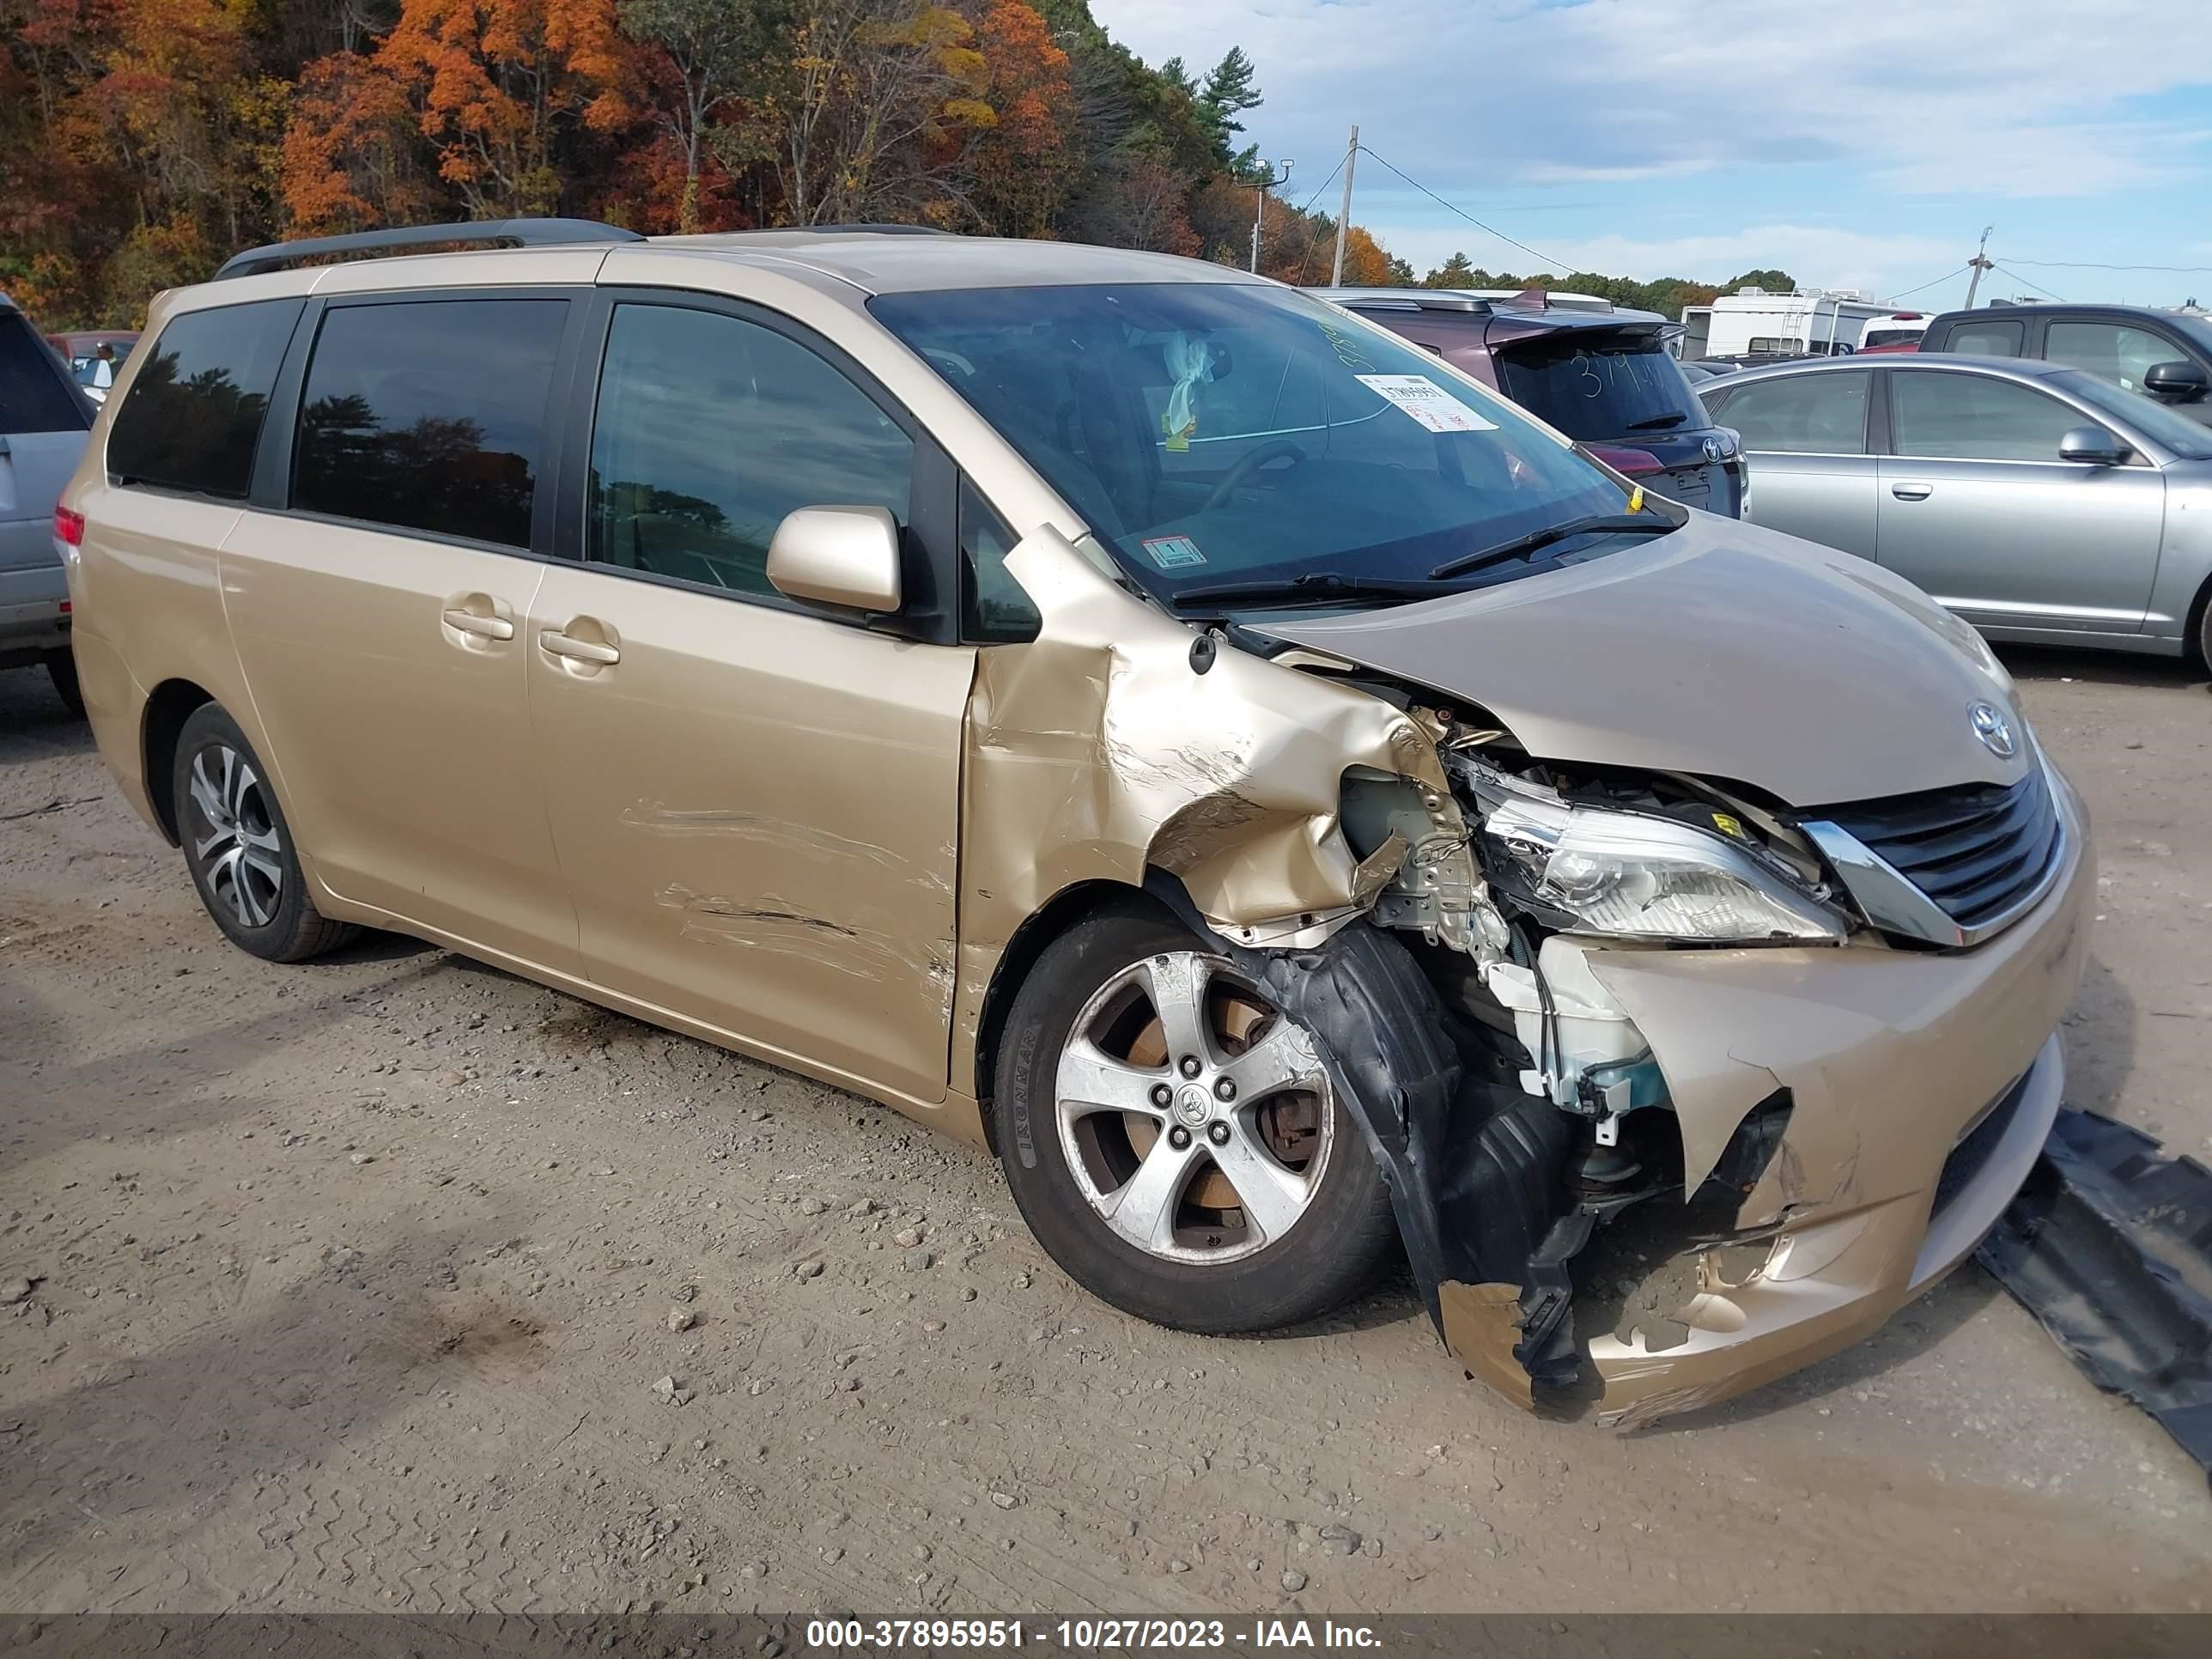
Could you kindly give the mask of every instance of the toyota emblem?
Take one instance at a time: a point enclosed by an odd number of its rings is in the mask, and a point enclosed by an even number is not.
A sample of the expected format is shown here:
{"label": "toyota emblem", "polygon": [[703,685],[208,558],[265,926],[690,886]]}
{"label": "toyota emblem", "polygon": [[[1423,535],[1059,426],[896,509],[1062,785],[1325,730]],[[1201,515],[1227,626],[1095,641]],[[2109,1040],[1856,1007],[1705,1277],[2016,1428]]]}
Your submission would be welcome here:
{"label": "toyota emblem", "polygon": [[1987,702],[1978,702],[1969,706],[1969,720],[1974,732],[1984,747],[1998,757],[2010,759],[2017,751],[2017,743],[2011,723],[2003,712]]}

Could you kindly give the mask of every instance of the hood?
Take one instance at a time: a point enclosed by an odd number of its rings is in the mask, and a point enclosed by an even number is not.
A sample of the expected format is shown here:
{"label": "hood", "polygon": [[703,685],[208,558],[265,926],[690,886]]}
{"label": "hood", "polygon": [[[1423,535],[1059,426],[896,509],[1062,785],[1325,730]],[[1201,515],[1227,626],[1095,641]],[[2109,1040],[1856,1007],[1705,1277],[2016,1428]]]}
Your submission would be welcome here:
{"label": "hood", "polygon": [[1695,513],[1680,530],[1588,562],[1431,601],[1338,617],[1255,621],[1255,629],[1480,705],[1537,757],[1690,773],[1755,785],[1795,806],[1832,805],[1964,784],[2016,782],[2032,762],[2024,739],[2009,760],[1995,755],[1978,739],[1968,711],[1978,701],[1996,704],[2026,733],[2008,676],[1973,631],[1911,584],[1868,562],[1747,524]]}

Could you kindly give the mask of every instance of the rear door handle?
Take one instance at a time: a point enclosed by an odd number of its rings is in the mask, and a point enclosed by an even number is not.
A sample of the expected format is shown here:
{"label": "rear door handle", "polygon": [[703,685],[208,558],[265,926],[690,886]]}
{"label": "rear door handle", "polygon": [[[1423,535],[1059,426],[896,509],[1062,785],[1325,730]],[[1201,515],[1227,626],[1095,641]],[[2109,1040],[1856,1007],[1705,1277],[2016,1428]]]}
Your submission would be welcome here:
{"label": "rear door handle", "polygon": [[620,661],[620,651],[612,645],[577,638],[556,629],[542,629],[538,637],[540,647],[551,655],[595,665],[609,665]]}
{"label": "rear door handle", "polygon": [[1927,499],[1933,494],[1933,485],[1926,483],[1902,482],[1893,484],[1891,492],[1895,498],[1903,501],[1917,501]]}
{"label": "rear door handle", "polygon": [[464,609],[448,608],[442,614],[445,624],[461,633],[492,641],[511,641],[515,631],[513,623],[500,617],[482,615]]}

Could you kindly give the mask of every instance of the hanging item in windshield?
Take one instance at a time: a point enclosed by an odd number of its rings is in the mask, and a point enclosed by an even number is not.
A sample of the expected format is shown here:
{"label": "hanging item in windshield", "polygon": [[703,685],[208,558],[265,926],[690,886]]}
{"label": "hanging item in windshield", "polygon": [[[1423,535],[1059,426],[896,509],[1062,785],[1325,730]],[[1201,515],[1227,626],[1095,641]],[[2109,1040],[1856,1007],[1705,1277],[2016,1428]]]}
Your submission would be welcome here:
{"label": "hanging item in windshield", "polygon": [[[1629,488],[1510,405],[1388,334],[1273,285],[1206,282],[902,292],[875,296],[870,311],[910,346],[1034,466],[1133,581],[1169,601],[1198,586],[1339,605],[1402,597],[1440,562],[1565,524],[1623,514]],[[1510,580],[1531,567],[1502,563],[1494,580]],[[1620,538],[1586,538],[1594,556]]]}

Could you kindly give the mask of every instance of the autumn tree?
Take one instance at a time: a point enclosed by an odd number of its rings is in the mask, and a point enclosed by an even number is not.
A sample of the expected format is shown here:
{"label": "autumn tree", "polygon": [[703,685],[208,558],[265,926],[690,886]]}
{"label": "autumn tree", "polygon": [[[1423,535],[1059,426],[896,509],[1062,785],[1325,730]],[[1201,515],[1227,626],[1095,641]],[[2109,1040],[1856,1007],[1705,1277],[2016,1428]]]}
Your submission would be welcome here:
{"label": "autumn tree", "polygon": [[612,0],[404,0],[398,22],[376,49],[374,63],[399,85],[436,153],[438,174],[456,190],[472,217],[555,212],[563,198],[565,181],[556,162],[556,142],[573,125],[604,134],[618,130],[635,118],[623,88],[631,47],[617,30]]}
{"label": "autumn tree", "polygon": [[681,159],[684,174],[675,228],[686,234],[701,229],[700,198],[702,166],[714,160],[717,135],[726,155],[743,149],[734,106],[746,89],[760,85],[759,65],[768,60],[776,42],[781,8],[763,0],[620,0],[618,15],[623,28],[632,39],[659,50],[648,61],[647,76],[654,83],[651,118]]}
{"label": "autumn tree", "polygon": [[319,234],[439,217],[443,199],[433,163],[422,143],[419,118],[402,79],[372,58],[344,50],[310,62],[302,69],[282,143],[282,191],[295,234]]}
{"label": "autumn tree", "polygon": [[1074,139],[1074,100],[1068,55],[1054,40],[1042,17],[1022,0],[987,0],[975,18],[975,45],[984,61],[980,94],[993,118],[972,124],[962,162],[967,204],[977,226],[1005,236],[1040,237],[1050,234],[1080,164]]}
{"label": "autumn tree", "polygon": [[957,181],[940,167],[964,131],[993,124],[996,114],[982,97],[988,75],[971,25],[957,11],[927,0],[811,0],[787,37],[785,65],[757,103],[787,222],[800,224],[955,218],[962,207]]}

